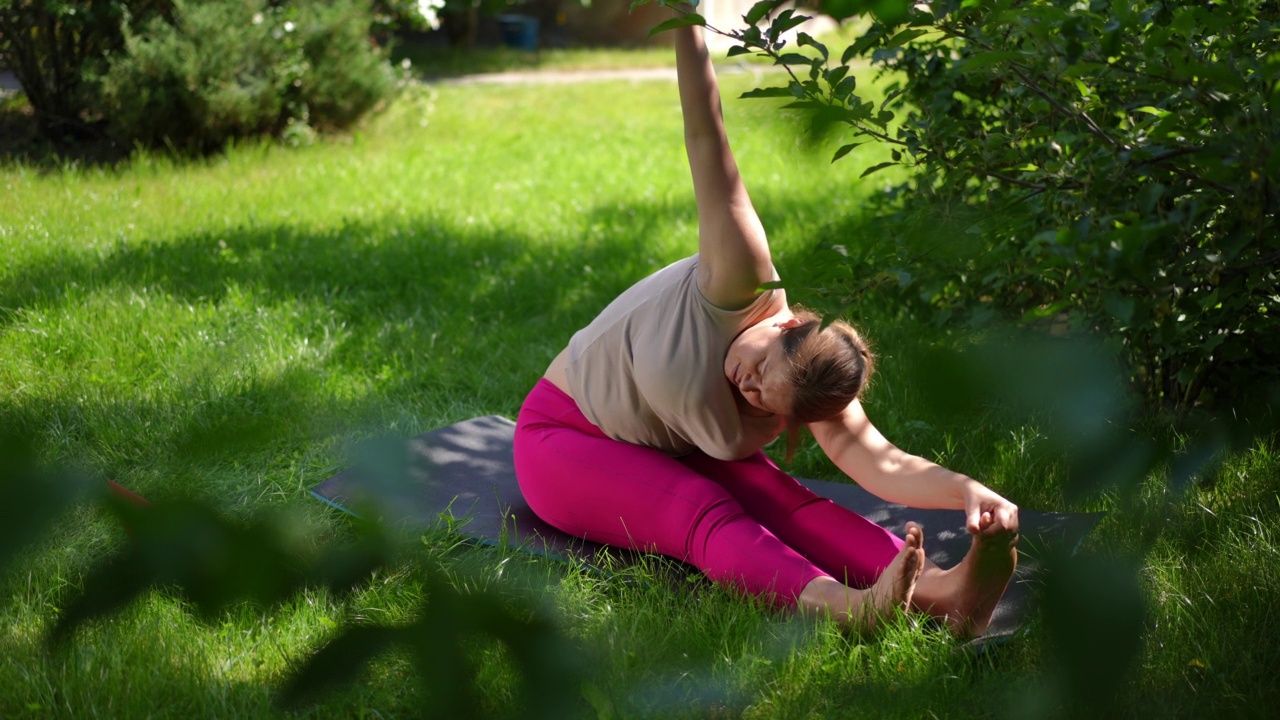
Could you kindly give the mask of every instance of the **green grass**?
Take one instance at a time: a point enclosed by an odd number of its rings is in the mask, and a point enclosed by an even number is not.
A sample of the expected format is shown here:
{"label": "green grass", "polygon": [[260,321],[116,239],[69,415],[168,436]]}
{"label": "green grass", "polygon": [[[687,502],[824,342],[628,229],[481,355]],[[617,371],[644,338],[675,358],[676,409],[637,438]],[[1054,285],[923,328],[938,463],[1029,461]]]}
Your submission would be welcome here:
{"label": "green grass", "polygon": [[627,48],[549,48],[531,52],[508,47],[476,48],[469,51],[462,51],[452,48],[410,43],[404,43],[393,48],[392,58],[396,63],[408,59],[415,74],[428,78],[440,78],[489,73],[538,70],[579,71],[671,67],[671,48],[662,46]]}
{"label": "green grass", "polygon": [[[380,434],[408,435],[479,414],[514,414],[524,394],[570,335],[629,282],[695,248],[696,230],[674,84],[617,82],[547,87],[437,87],[408,97],[351,135],[297,150],[250,143],[194,164],[143,155],[116,169],[0,169],[0,428],[34,436],[42,459],[78,465],[162,501],[194,495],[240,518],[273,509],[291,513],[294,534],[315,545],[349,536],[348,522],[306,496],[308,489],[345,465],[352,444]],[[938,631],[904,624],[862,643],[821,622],[796,621],[771,613],[654,560],[609,577],[498,550],[457,548],[433,536],[421,552],[458,569],[458,585],[502,588],[512,567],[524,568],[564,632],[590,658],[584,711],[592,717],[1035,717],[1062,713],[1055,653],[1039,620],[1025,638],[974,658]],[[1280,544],[1276,543],[1280,453],[1262,442],[1180,496],[1154,475],[1133,495],[1067,501],[1067,465],[1044,423],[995,410],[967,419],[936,417],[916,381],[932,329],[870,307],[860,319],[880,348],[882,370],[868,402],[878,426],[905,447],[979,477],[1026,507],[1112,510],[1087,549],[1137,558],[1147,610],[1138,664],[1125,677],[1116,715],[1262,717],[1276,695],[1280,650]],[[0,717],[292,716],[271,704],[274,691],[292,668],[343,623],[410,620],[424,594],[412,562],[385,570],[350,596],[310,590],[275,609],[243,605],[204,621],[171,593],[157,593],[110,620],[90,625],[64,651],[46,652],[40,640],[94,562],[123,545],[125,536],[98,511],[82,508],[16,561],[0,585]],[[883,176],[857,177],[888,154],[869,145],[831,166],[833,139],[816,150],[796,141],[796,125],[760,101],[726,102],[733,143],[785,277],[801,287],[830,242],[853,243],[862,200],[879,190]],[[408,658],[392,654],[375,662],[357,684],[295,714],[307,717],[408,717],[430,712]],[[517,717],[515,673],[496,645],[475,648],[485,706],[495,716]],[[797,472],[832,477],[833,471],[811,447],[797,460]],[[730,98],[752,81],[736,75],[724,81]],[[1153,421],[1140,431],[1168,434]]]}

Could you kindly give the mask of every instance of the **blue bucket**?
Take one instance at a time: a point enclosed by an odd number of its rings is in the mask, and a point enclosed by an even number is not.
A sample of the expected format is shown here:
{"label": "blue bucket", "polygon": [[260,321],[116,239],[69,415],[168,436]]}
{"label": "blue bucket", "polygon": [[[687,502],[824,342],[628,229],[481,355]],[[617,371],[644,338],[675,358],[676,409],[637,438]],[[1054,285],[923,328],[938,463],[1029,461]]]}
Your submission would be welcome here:
{"label": "blue bucket", "polygon": [[527,51],[535,51],[537,47],[539,24],[538,18],[520,15],[509,14],[497,16],[503,41],[505,45]]}

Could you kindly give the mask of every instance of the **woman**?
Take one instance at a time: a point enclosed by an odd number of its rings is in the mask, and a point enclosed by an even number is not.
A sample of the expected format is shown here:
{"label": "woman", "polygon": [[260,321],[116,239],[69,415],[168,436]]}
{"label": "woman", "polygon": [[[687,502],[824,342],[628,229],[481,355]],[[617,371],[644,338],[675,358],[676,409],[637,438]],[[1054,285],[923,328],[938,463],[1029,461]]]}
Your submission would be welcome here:
{"label": "woman", "polygon": [[[757,292],[761,285],[777,279],[764,232],[743,185],[725,135],[716,79],[699,27],[677,30],[677,65],[686,144],[699,214],[699,253],[656,272],[619,296],[557,356],[521,408],[515,438],[516,474],[531,509],[551,525],[593,541],[663,553],[694,564],[711,578],[783,606],[828,615],[852,628],[869,630],[887,613],[914,608],[941,618],[959,635],[983,633],[1016,564],[1017,507],[979,483],[894,447],[869,422],[857,398],[872,369],[872,358],[858,334],[844,322],[823,328],[814,314],[789,308],[783,289]],[[912,522],[901,539],[856,514],[811,493],[768,460],[760,449],[786,430],[793,445],[797,427],[805,424],[840,470],[883,499],[915,507],[964,509],[973,547],[961,563],[945,571],[924,558],[922,529]]]}

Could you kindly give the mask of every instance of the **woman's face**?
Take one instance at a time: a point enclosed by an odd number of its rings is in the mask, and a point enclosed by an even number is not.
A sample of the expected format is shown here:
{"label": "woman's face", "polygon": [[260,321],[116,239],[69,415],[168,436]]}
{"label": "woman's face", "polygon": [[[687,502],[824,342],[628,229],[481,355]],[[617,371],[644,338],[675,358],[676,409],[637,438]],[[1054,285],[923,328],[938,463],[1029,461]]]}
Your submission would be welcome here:
{"label": "woman's face", "polygon": [[802,320],[793,317],[783,319],[771,318],[746,329],[732,341],[726,354],[724,372],[729,381],[750,405],[760,410],[777,415],[788,415],[791,409],[794,392],[790,384],[790,360],[786,355],[783,343],[783,330],[801,324]]}

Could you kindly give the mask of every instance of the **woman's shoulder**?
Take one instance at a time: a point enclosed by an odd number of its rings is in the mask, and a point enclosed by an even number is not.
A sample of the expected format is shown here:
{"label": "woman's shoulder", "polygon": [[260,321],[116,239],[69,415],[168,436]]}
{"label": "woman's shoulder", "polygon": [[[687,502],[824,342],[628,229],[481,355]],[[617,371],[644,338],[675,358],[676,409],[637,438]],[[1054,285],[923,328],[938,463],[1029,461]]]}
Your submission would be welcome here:
{"label": "woman's shoulder", "polygon": [[785,290],[780,285],[780,280],[775,270],[770,281],[759,285],[749,294],[742,294],[736,301],[728,302],[707,294],[699,269],[698,280],[694,289],[701,304],[713,313],[724,316],[734,316],[750,318],[750,324],[780,313],[790,312]]}
{"label": "woman's shoulder", "polygon": [[760,274],[749,279],[730,283],[718,277],[710,263],[703,262],[695,256],[696,279],[699,293],[710,304],[721,309],[731,311],[741,310],[756,305],[763,295],[782,295],[781,288],[776,286],[780,281],[776,268],[770,263],[767,274]]}

